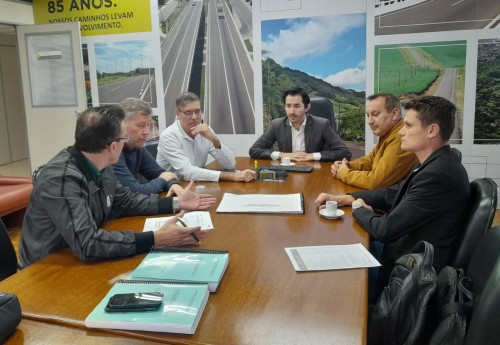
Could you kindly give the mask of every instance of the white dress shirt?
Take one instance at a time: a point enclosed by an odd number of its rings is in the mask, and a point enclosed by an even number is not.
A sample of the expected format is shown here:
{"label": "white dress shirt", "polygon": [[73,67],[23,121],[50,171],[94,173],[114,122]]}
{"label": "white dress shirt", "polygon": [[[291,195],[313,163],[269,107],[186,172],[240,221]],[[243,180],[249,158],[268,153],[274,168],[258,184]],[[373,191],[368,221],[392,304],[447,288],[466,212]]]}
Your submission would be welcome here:
{"label": "white dress shirt", "polygon": [[[305,145],[305,127],[307,120],[307,116],[301,125],[299,130],[295,129],[289,120],[287,123],[291,128],[292,142],[292,152],[306,152]],[[281,151],[273,151],[271,154],[271,159],[277,160]],[[321,158],[321,153],[317,152],[313,153],[314,160],[319,161]]]}
{"label": "white dress shirt", "polygon": [[161,133],[158,146],[157,161],[160,166],[166,170],[175,173],[179,179],[190,181],[211,181],[218,182],[221,172],[202,168],[206,165],[207,159],[209,154],[221,164],[226,169],[234,169],[235,165],[235,159],[234,152],[221,143],[221,149],[216,149],[211,141],[199,134],[193,139],[183,130],[178,120],[177,120]]}

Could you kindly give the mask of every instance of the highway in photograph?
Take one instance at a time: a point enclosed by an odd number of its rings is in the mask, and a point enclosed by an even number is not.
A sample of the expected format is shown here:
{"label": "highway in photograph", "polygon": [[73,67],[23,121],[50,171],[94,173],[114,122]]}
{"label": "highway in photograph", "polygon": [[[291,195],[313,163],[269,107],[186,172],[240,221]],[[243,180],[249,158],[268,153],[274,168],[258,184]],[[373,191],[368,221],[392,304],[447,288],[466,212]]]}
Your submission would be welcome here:
{"label": "highway in photograph", "polygon": [[153,107],[157,107],[156,98],[155,85],[153,76],[154,74],[152,69],[150,75],[143,75],[132,77],[116,82],[100,86],[98,89],[100,104],[116,104],[125,98],[130,97],[136,97],[142,99]]}
{"label": "highway in photograph", "polygon": [[199,27],[203,4],[200,0],[193,4],[195,5],[187,4],[177,19],[176,23],[162,43],[161,49],[162,53],[163,96],[165,105],[166,125],[168,126],[174,122],[175,118],[175,99],[183,92],[188,91],[189,82],[197,35]]}
{"label": "highway in photograph", "polygon": [[[165,105],[167,127],[175,120],[175,99],[181,93],[190,90],[189,81],[204,80],[204,92],[203,98],[204,119],[214,130],[218,134],[253,134],[255,130],[255,124],[253,98],[253,70],[250,57],[246,50],[240,30],[251,36],[251,9],[243,0],[233,0],[233,12],[238,12],[238,18],[234,20],[230,9],[223,0],[210,0],[205,11],[202,11],[203,1],[194,1],[186,3],[174,26],[162,41],[162,50],[163,94]],[[198,79],[191,76],[196,41],[200,23],[206,23],[204,60],[205,72],[204,79],[200,75]],[[240,10],[235,8],[241,4]]]}
{"label": "highway in photograph", "polygon": [[478,0],[443,0],[435,1],[432,0],[428,1],[423,1],[415,5],[392,11],[390,11],[391,5],[381,7],[386,13],[375,16],[375,35],[386,35],[456,30],[462,30],[492,28],[498,25],[498,21],[500,13],[500,1],[496,0],[481,0],[481,6],[478,5]]}
{"label": "highway in photograph", "polygon": [[[209,1],[208,18],[208,30],[205,79],[206,83],[205,91],[206,119],[209,125],[219,134],[251,134],[255,132],[255,124],[253,98],[253,71],[250,59],[231,15],[225,1]],[[217,5],[222,6],[223,13],[217,9]]]}

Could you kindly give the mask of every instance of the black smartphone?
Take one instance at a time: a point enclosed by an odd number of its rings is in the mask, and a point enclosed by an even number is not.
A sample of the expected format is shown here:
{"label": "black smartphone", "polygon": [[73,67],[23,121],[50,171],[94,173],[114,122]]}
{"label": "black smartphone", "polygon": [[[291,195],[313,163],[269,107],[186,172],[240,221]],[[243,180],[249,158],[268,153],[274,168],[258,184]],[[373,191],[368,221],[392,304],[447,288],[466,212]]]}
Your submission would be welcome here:
{"label": "black smartphone", "polygon": [[105,309],[108,312],[116,312],[139,311],[150,311],[157,310],[160,306],[162,302],[163,297],[163,293],[159,292],[149,292],[147,293],[134,293],[116,294],[111,297]]}

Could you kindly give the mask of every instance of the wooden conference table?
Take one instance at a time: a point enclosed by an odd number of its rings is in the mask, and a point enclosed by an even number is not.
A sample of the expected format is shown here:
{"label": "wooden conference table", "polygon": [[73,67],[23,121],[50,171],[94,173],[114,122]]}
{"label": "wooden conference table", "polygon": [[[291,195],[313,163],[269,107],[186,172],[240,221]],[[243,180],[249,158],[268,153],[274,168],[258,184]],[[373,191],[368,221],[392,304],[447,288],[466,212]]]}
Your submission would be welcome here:
{"label": "wooden conference table", "polygon": [[[224,192],[239,193],[304,193],[305,215],[216,214],[216,207],[210,210],[214,228],[199,246],[203,248],[229,250],[229,265],[216,293],[211,294],[197,329],[194,335],[112,330],[93,330],[84,328],[84,320],[111,288],[113,279],[134,269],[145,255],[88,263],[81,262],[69,248],[56,252],[1,282],[0,290],[17,294],[23,311],[23,322],[8,344],[27,344],[33,335],[45,333],[48,327],[61,337],[45,342],[51,344],[67,342],[69,338],[111,343],[117,339],[130,343],[153,341],[176,344],[365,344],[367,293],[367,269],[308,272],[296,272],[285,252],[284,247],[360,243],[368,246],[368,236],[352,218],[350,206],[343,209],[347,213],[339,220],[327,220],[320,216],[314,202],[319,192],[344,193],[358,190],[331,178],[329,163],[300,163],[314,167],[313,173],[289,173],[286,182],[220,183],[203,182],[207,192],[212,194],[220,201]],[[146,216],[116,219],[104,227],[111,230],[128,229],[141,232]],[[247,158],[237,158],[237,169],[253,167],[254,160]],[[208,167],[217,168],[217,164],[212,163]],[[269,160],[258,164],[272,164]]]}

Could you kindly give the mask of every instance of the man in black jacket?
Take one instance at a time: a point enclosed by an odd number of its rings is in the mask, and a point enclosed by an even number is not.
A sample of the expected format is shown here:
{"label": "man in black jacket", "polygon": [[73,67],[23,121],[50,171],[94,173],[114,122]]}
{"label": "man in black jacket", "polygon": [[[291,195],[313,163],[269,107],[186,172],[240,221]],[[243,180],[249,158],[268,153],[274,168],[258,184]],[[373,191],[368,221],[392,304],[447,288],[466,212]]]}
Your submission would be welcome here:
{"label": "man in black jacket", "polygon": [[[414,152],[420,162],[413,167],[407,179],[387,188],[353,193],[349,195],[337,196],[321,193],[315,202],[320,208],[326,200],[334,200],[341,204],[352,205],[354,218],[370,234],[370,238],[385,243],[381,259],[383,267],[380,273],[379,284],[385,285],[394,263],[401,256],[409,252],[416,243],[422,240],[430,242],[434,247],[434,266],[437,272],[446,265],[456,247],[458,235],[462,230],[464,221],[468,214],[470,191],[468,176],[457,155],[451,151],[448,141],[453,132],[455,121],[455,106],[444,98],[433,96],[425,96],[411,100],[403,106],[407,111],[404,121],[404,127],[400,130],[402,150]],[[384,212],[374,212],[379,209]]]}

